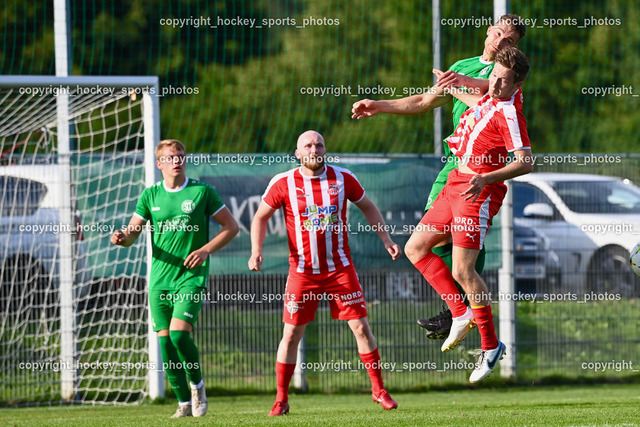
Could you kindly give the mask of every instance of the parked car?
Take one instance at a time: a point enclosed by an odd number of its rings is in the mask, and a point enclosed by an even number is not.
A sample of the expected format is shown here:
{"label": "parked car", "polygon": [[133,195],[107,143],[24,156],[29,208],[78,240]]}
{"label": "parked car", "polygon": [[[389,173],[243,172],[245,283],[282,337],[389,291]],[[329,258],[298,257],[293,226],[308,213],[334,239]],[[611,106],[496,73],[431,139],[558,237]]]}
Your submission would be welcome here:
{"label": "parked car", "polygon": [[551,248],[558,254],[562,268],[562,283],[567,289],[577,292],[606,292],[630,295],[636,292],[638,280],[629,267],[629,252],[640,239],[640,189],[628,180],[598,175],[565,173],[533,173],[513,179],[514,216],[548,237]]}
{"label": "parked car", "polygon": [[[62,199],[59,186],[55,183],[60,182],[60,166],[43,163],[42,165],[13,165],[0,167],[0,265],[2,312],[16,314],[46,306],[50,307],[57,302],[57,291],[60,283],[59,270],[59,242],[60,228],[68,221],[61,221],[60,214]],[[85,296],[90,286],[86,265],[85,252],[78,216],[77,223],[65,226],[73,232],[73,255],[75,270],[74,288],[76,297]]]}
{"label": "parked car", "polygon": [[[514,218],[513,225],[513,235],[515,292],[531,294],[557,290],[561,288],[562,282],[561,263],[558,255],[551,247],[549,238],[535,229],[519,218]],[[501,231],[499,227],[500,217],[496,216],[493,221],[494,226],[490,227],[485,244],[487,251],[483,276],[492,293],[497,291],[498,277],[498,269],[501,264]]]}

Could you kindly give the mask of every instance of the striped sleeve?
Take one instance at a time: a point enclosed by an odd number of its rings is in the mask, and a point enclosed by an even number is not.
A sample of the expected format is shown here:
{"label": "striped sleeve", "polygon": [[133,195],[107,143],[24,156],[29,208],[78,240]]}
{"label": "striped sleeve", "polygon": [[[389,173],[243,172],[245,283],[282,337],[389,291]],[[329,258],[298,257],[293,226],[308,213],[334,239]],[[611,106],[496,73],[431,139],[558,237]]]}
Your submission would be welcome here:
{"label": "striped sleeve", "polygon": [[530,149],[530,144],[525,117],[521,110],[512,104],[510,105],[505,105],[502,110],[502,114],[496,115],[498,122],[498,129],[505,142],[505,148],[510,152],[517,150]]}
{"label": "striped sleeve", "polygon": [[262,201],[267,204],[271,208],[276,210],[284,206],[287,193],[287,185],[286,174],[282,173],[275,176],[269,183],[267,188],[264,193],[262,197]]}
{"label": "striped sleeve", "polygon": [[342,169],[343,177],[344,177],[345,193],[347,197],[351,202],[356,203],[360,201],[364,198],[365,194],[365,190],[359,182],[356,176],[350,171],[346,169]]}

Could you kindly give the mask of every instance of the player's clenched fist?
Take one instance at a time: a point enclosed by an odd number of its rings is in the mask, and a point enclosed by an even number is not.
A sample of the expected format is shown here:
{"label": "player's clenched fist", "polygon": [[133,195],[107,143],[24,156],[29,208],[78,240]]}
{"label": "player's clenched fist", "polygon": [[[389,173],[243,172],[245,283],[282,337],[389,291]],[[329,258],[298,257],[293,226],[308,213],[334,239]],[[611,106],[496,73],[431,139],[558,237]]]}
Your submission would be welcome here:
{"label": "player's clenched fist", "polygon": [[352,109],[352,114],[351,118],[360,119],[364,117],[370,117],[380,112],[376,102],[372,100],[368,99],[364,99],[354,103]]}
{"label": "player's clenched fist", "polygon": [[391,244],[385,244],[385,248],[391,256],[393,261],[399,258],[402,254],[402,250],[400,249],[399,245],[393,242],[389,243]]}
{"label": "player's clenched fist", "polygon": [[248,266],[251,271],[261,271],[261,268],[263,259],[262,255],[252,255],[248,262]]}
{"label": "player's clenched fist", "polygon": [[126,236],[125,235],[121,230],[116,230],[111,237],[111,243],[117,245],[122,245],[125,241]]}

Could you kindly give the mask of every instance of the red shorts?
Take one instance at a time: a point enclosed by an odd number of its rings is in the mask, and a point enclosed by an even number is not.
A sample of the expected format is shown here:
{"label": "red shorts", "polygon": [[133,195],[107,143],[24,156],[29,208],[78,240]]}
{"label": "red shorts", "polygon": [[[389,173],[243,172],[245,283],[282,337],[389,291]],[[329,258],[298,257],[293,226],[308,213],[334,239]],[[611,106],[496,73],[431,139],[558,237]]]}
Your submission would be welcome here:
{"label": "red shorts", "polygon": [[457,168],[450,173],[446,184],[434,203],[421,220],[420,223],[425,225],[440,233],[451,234],[454,246],[472,249],[479,249],[483,247],[485,238],[492,219],[499,211],[507,189],[503,183],[494,183],[485,186],[481,194],[475,201],[471,199],[467,200],[460,195],[470,187],[469,181],[473,175],[461,173]]}
{"label": "red shorts", "polygon": [[320,300],[328,300],[333,319],[348,320],[363,318],[367,316],[366,304],[360,283],[353,265],[349,265],[329,273],[319,274],[300,273],[293,271],[289,272],[284,300],[284,306],[283,323],[298,325],[306,324],[315,319],[315,314]]}

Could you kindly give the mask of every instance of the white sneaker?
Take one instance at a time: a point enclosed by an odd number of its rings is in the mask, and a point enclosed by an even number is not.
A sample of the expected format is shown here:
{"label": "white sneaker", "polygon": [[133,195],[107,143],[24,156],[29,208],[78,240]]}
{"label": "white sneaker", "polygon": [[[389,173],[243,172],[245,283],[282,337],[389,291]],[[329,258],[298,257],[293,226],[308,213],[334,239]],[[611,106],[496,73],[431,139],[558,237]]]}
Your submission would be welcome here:
{"label": "white sneaker", "polygon": [[180,406],[179,406],[176,412],[171,418],[175,418],[188,417],[192,416],[192,406],[190,405],[182,405]]}
{"label": "white sneaker", "polygon": [[206,389],[203,383],[200,388],[195,389],[191,389],[192,402],[193,406],[193,417],[199,417],[204,416],[207,412],[208,408],[208,404],[206,396]]}
{"label": "white sneaker", "polygon": [[441,347],[441,351],[444,352],[448,351],[454,348],[459,342],[463,340],[466,335],[475,325],[475,321],[471,309],[467,307],[467,312],[463,315],[452,319],[451,329],[449,335]]}
{"label": "white sneaker", "polygon": [[498,345],[495,349],[489,350],[483,350],[476,365],[476,369],[472,372],[469,379],[470,383],[475,383],[484,379],[490,375],[499,360],[503,358],[506,353],[506,347],[502,342],[498,341]]}

